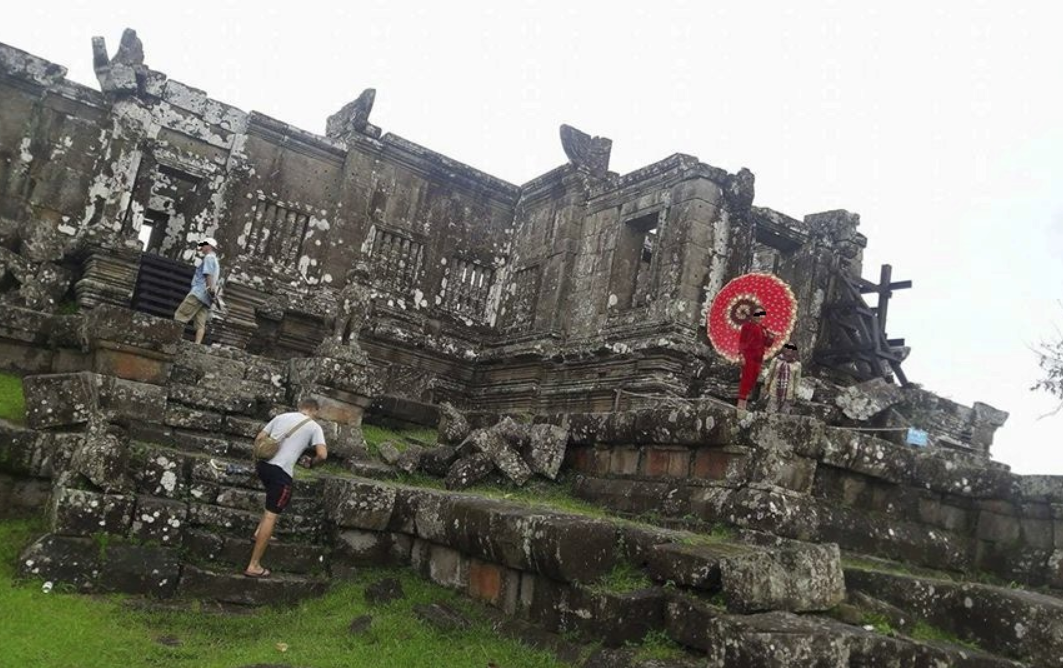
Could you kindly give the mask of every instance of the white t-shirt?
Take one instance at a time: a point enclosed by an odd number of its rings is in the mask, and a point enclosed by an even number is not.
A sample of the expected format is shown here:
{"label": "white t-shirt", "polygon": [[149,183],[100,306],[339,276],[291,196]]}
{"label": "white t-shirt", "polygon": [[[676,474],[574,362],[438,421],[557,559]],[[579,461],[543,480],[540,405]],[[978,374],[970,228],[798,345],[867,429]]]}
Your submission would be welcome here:
{"label": "white t-shirt", "polygon": [[[277,466],[288,472],[288,476],[293,476],[294,465],[306,449],[312,446],[325,445],[325,440],[322,428],[313,420],[309,420],[281,442],[279,453],[267,462]],[[287,412],[279,415],[272,419],[263,429],[272,437],[278,439],[282,437],[298,424],[308,418],[302,412]]]}

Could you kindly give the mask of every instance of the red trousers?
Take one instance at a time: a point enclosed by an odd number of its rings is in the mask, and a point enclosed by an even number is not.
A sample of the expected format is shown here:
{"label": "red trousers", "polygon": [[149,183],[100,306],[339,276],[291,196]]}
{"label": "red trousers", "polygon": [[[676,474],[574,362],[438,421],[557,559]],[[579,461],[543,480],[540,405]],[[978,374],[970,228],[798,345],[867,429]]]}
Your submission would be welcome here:
{"label": "red trousers", "polygon": [[755,357],[751,356],[744,356],[744,360],[738,393],[738,399],[746,401],[756,384],[761,368],[763,361],[763,357],[759,355]]}

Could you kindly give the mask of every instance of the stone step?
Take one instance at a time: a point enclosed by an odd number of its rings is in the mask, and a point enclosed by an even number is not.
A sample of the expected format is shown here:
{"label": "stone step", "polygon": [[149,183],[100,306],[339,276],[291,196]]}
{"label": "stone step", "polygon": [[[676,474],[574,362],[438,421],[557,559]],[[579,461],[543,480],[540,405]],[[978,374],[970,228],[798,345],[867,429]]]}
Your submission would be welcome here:
{"label": "stone step", "polygon": [[[244,539],[219,535],[204,531],[190,530],[184,537],[184,552],[196,563],[217,568],[233,568],[245,566],[250,556],[253,544],[250,538]],[[273,572],[302,574],[321,573],[327,570],[329,564],[327,547],[319,545],[271,540],[263,560]]]}
{"label": "stone step", "polygon": [[199,453],[219,457],[228,457],[247,461],[251,460],[252,438],[241,435],[214,431],[209,432],[150,423],[134,423],[129,428],[130,436],[133,440],[192,453]]}
{"label": "stone step", "polygon": [[734,615],[704,600],[676,594],[668,603],[667,633],[674,640],[686,646],[705,651],[710,659],[709,665],[724,668],[789,668],[811,666],[823,668],[1023,668],[1024,664],[945,642],[926,643],[901,636],[890,636],[822,617],[781,612],[772,612],[749,615]]}
{"label": "stone step", "polygon": [[828,610],[844,600],[845,589],[839,550],[836,545],[817,545],[790,540],[780,545],[762,546],[746,545],[723,540],[691,544],[677,543],[658,545],[651,549],[647,566],[650,576],[659,582],[666,582],[711,593],[721,592],[729,611],[744,613],[773,610],[800,612]]}
{"label": "stone step", "polygon": [[292,604],[304,599],[323,595],[328,589],[328,580],[297,575],[273,573],[269,578],[259,579],[245,577],[239,570],[235,572],[216,572],[185,564],[177,590],[177,596],[216,601],[226,603],[253,606]]}
{"label": "stone step", "polygon": [[849,565],[845,569],[846,583],[851,592],[860,593],[890,604],[921,620],[995,653],[1030,662],[1037,666],[1063,665],[1063,599],[1033,592],[997,586],[879,570]]}
{"label": "stone step", "polygon": [[[252,536],[262,516],[262,511],[250,511],[202,503],[194,503],[189,505],[188,516],[188,524],[226,536],[232,536],[242,540]],[[285,513],[278,519],[274,533],[278,538],[294,542],[319,543],[326,539],[321,517]]]}

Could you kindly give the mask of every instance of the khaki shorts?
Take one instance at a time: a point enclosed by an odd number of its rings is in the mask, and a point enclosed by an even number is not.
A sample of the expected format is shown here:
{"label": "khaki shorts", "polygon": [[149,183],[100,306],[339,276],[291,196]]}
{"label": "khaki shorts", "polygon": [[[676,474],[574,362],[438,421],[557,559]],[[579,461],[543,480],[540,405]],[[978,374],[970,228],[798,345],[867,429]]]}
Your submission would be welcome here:
{"label": "khaki shorts", "polygon": [[209,307],[202,302],[190,292],[185,298],[179,306],[174,316],[174,320],[185,323],[193,321],[196,329],[205,329],[209,315]]}

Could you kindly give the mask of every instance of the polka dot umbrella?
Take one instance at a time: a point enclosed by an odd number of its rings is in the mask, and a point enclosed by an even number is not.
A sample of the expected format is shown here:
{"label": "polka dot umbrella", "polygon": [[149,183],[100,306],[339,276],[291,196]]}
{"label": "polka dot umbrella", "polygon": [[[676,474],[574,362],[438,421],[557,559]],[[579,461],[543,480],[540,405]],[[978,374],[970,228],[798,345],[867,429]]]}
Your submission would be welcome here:
{"label": "polka dot umbrella", "polygon": [[776,353],[789,339],[796,319],[797,304],[791,288],[775,275],[762,273],[750,273],[738,277],[729,282],[715,297],[707,315],[708,337],[719,354],[730,361],[737,363],[743,361],[739,352],[739,338],[742,325],[751,319],[754,312],[760,307],[767,312],[763,325],[776,336],[774,341],[765,353],[765,359]]}

